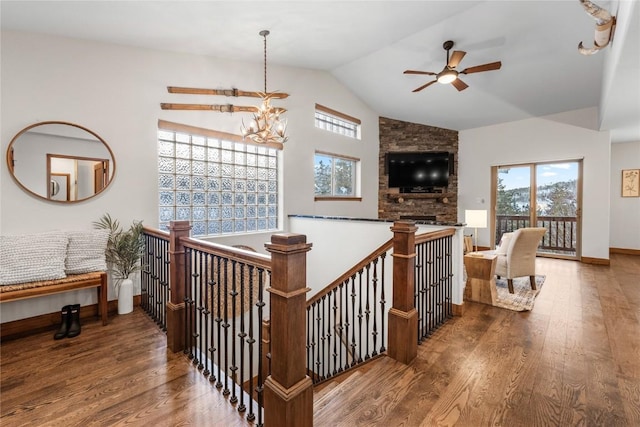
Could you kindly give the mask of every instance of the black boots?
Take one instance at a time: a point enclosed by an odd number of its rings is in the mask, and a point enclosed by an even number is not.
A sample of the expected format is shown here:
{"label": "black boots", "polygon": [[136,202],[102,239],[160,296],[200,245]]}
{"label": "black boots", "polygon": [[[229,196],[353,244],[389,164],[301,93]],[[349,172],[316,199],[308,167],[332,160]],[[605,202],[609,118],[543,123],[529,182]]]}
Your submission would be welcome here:
{"label": "black boots", "polygon": [[57,340],[67,337],[72,338],[77,336],[81,333],[80,320],[80,304],[76,304],[74,305],[68,305],[63,307],[61,311],[61,324],[59,330],[54,334],[54,339]]}

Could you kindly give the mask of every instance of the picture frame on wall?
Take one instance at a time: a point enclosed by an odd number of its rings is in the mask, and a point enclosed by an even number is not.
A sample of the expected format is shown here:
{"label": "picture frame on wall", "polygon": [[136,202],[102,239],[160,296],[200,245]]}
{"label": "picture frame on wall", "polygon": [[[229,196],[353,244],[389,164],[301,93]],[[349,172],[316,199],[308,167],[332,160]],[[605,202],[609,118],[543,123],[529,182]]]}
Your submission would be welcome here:
{"label": "picture frame on wall", "polygon": [[622,174],[621,193],[622,197],[640,197],[640,169],[628,169],[626,170],[622,170]]}

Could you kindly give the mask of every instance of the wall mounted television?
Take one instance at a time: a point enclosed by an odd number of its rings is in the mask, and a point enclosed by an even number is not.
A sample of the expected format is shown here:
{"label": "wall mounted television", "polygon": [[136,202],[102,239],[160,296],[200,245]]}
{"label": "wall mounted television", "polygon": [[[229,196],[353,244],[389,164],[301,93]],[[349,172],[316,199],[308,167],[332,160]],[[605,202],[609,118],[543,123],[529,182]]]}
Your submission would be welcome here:
{"label": "wall mounted television", "polygon": [[401,192],[438,192],[449,185],[449,176],[453,174],[453,166],[454,164],[453,153],[445,152],[389,152],[386,156],[386,168],[389,178],[389,188],[399,188]]}

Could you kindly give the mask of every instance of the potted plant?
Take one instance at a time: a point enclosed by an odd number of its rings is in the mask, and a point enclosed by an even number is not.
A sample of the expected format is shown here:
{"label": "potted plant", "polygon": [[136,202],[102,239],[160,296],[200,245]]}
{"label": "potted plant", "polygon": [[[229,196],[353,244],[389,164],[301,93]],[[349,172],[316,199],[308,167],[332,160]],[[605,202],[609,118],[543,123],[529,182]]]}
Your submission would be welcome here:
{"label": "potted plant", "polygon": [[106,261],[115,280],[114,284],[118,298],[118,313],[123,314],[130,313],[133,309],[133,282],[130,277],[130,275],[141,269],[141,258],[144,252],[143,226],[141,221],[134,221],[128,229],[123,230],[118,221],[106,213],[99,220],[94,222],[95,228],[109,230],[109,236],[105,253]]}

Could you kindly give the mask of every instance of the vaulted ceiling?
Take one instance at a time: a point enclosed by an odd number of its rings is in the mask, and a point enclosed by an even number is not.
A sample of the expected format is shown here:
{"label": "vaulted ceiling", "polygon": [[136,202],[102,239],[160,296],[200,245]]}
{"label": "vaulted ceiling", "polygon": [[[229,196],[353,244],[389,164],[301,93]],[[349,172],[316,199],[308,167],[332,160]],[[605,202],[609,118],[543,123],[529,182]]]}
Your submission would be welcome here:
{"label": "vaulted ceiling", "polygon": [[[380,115],[406,121],[459,130],[596,106],[600,113],[598,129],[611,130],[613,142],[640,141],[640,6],[629,0],[596,3],[617,16],[618,23],[612,44],[595,55],[585,56],[578,53],[577,46],[581,40],[587,46],[593,46],[595,22],[584,10],[578,0],[534,1],[256,1],[4,1],[0,3],[2,29],[37,32],[156,49],[185,52],[257,62],[262,60],[262,41],[258,35],[259,30],[269,29],[269,63],[324,70],[332,74]],[[415,94],[411,91],[434,78],[430,76],[404,75],[406,68],[439,72],[446,62],[446,53],[442,46],[447,39],[455,42],[454,50],[467,51],[458,69],[500,60],[503,67],[499,70],[462,76],[469,89],[459,92],[451,85],[435,84]]]}

